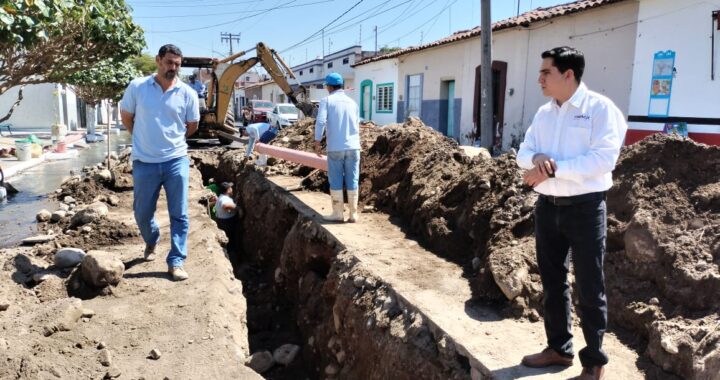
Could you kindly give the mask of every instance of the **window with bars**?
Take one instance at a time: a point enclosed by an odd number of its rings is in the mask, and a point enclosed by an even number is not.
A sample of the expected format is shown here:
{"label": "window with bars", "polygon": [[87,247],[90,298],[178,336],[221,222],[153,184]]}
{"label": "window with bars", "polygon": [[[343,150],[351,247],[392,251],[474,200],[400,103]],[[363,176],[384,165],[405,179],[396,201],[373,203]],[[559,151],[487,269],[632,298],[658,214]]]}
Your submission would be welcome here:
{"label": "window with bars", "polygon": [[381,113],[392,113],[393,111],[394,83],[385,83],[383,84],[378,84],[376,90],[376,112]]}

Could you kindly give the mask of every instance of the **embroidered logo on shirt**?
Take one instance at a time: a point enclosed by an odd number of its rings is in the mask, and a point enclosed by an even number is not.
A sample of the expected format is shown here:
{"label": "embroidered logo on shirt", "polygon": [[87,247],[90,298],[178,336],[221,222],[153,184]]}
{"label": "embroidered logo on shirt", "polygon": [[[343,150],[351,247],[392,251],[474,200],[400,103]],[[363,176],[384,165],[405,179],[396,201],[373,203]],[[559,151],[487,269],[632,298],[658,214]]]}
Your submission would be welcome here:
{"label": "embroidered logo on shirt", "polygon": [[575,114],[574,119],[579,120],[577,119],[588,120],[590,119],[590,116],[588,115],[582,114],[580,115],[576,115]]}

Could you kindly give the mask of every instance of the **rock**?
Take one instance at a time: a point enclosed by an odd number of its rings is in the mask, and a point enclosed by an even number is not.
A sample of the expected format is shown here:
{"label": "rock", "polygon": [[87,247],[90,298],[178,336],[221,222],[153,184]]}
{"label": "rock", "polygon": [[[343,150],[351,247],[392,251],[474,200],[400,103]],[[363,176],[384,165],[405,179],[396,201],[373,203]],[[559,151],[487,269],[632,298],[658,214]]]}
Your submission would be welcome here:
{"label": "rock", "polygon": [[652,216],[649,212],[639,211],[632,218],[624,235],[625,251],[627,255],[633,262],[644,263],[655,263],[661,254],[659,245],[652,231],[655,223]]}
{"label": "rock", "polygon": [[104,349],[106,347],[106,343],[102,341],[98,343],[97,348],[98,349]]}
{"label": "rock", "polygon": [[98,357],[100,363],[104,366],[108,367],[112,364],[112,360],[111,356],[110,351],[106,349],[102,349]]}
{"label": "rock", "polygon": [[660,303],[658,298],[656,297],[654,297],[650,299],[649,302],[650,305],[659,305],[659,303]]}
{"label": "rock", "polygon": [[120,377],[122,373],[120,369],[119,368],[115,366],[111,366],[109,370],[105,373],[104,379],[112,379]]}
{"label": "rock", "polygon": [[500,268],[495,269],[494,266],[492,272],[495,282],[508,300],[512,300],[521,294],[525,283],[529,282],[528,277],[529,275],[526,267],[514,268],[507,273],[502,273]]}
{"label": "rock", "polygon": [[677,345],[670,336],[663,336],[660,342],[663,349],[668,353],[672,355],[676,355],[680,352]]}
{"label": "rock", "polygon": [[48,272],[40,271],[42,272],[37,272],[32,275],[32,278],[34,282],[38,284],[47,280],[51,278],[51,277],[55,277],[52,273]]}
{"label": "rock", "polygon": [[336,355],[337,362],[341,364],[344,363],[346,356],[346,355],[345,351],[341,350]]}
{"label": "rock", "polygon": [[82,313],[82,317],[87,318],[91,318],[95,315],[95,311],[91,309],[84,309]]}
{"label": "rock", "polygon": [[108,214],[108,208],[104,203],[100,202],[95,202],[90,205],[85,207],[77,212],[71,219],[71,227],[80,226],[90,223]]}
{"label": "rock", "polygon": [[259,373],[263,373],[270,369],[274,365],[274,361],[273,356],[269,351],[261,351],[253,354],[245,360],[245,365],[249,367]]}
{"label": "rock", "polygon": [[339,371],[340,370],[338,366],[334,364],[329,364],[325,367],[324,372],[325,374],[329,376],[333,376],[337,374]]}
{"label": "rock", "polygon": [[474,271],[476,271],[480,268],[481,264],[481,259],[478,257],[474,257],[472,260],[472,267]]}
{"label": "rock", "polygon": [[357,288],[362,288],[365,283],[365,279],[361,276],[355,276],[353,279],[353,285]]}
{"label": "rock", "polygon": [[109,252],[94,250],[88,252],[81,262],[81,272],[83,280],[88,284],[98,288],[102,288],[111,285],[116,286],[121,280],[124,273],[125,267],[122,261],[117,257]]}
{"label": "rock", "polygon": [[64,298],[51,301],[47,303],[48,307],[44,308],[42,312],[37,316],[35,322],[39,325],[43,326],[43,335],[47,337],[58,331],[70,331],[74,329],[81,317],[83,309],[81,300],[77,298]]}
{"label": "rock", "polygon": [[76,213],[75,211],[69,210],[71,211],[67,211],[67,217],[71,217],[75,215]]}
{"label": "rock", "polygon": [[63,210],[58,210],[54,212],[53,212],[50,218],[50,221],[56,223],[60,221],[67,216],[67,212]]}
{"label": "rock", "polygon": [[148,357],[151,359],[155,360],[159,360],[160,359],[162,355],[160,351],[157,349],[152,349],[150,352]]}
{"label": "rock", "polygon": [[31,237],[27,238],[22,241],[22,244],[27,245],[31,245],[45,243],[54,239],[56,237],[52,235],[38,235]]}
{"label": "rock", "polygon": [[116,151],[115,153],[114,151],[110,153],[110,156],[111,160],[116,160],[118,159],[118,155]]}
{"label": "rock", "polygon": [[114,206],[118,206],[120,201],[119,197],[111,194],[106,197],[106,201],[109,205]]}
{"label": "rock", "polygon": [[67,204],[76,203],[76,200],[71,196],[65,196],[63,199],[63,203]]}
{"label": "rock", "polygon": [[81,228],[81,232],[83,233],[87,233],[85,234],[92,232],[92,227],[88,226],[84,226]]}
{"label": "rock", "polygon": [[62,248],[55,253],[54,259],[54,263],[57,267],[64,268],[74,267],[80,263],[81,263],[86,254],[83,250],[76,248]]}
{"label": "rock", "polygon": [[49,221],[52,215],[51,212],[45,209],[43,209],[36,214],[36,220],[39,222],[44,222]]}
{"label": "rock", "polygon": [[290,344],[284,344],[278,348],[274,351],[273,356],[274,361],[278,363],[286,366],[290,364],[294,360],[300,349],[300,347],[296,345]]}
{"label": "rock", "polygon": [[0,303],[0,311],[6,311],[9,307],[10,305],[6,303]]}
{"label": "rock", "polygon": [[109,182],[112,178],[112,173],[107,169],[102,169],[100,170],[94,174],[94,179],[99,182],[104,183]]}
{"label": "rock", "polygon": [[59,208],[60,210],[65,211],[69,211],[70,208],[69,205],[68,205],[64,203],[60,203]]}

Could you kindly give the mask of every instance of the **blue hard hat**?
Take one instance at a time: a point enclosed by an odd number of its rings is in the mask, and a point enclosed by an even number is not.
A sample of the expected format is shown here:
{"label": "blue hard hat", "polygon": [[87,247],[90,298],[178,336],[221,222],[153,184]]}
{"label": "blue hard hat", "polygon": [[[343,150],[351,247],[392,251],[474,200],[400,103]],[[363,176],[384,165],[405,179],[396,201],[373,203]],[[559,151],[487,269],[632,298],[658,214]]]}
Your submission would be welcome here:
{"label": "blue hard hat", "polygon": [[337,86],[342,86],[344,83],[343,77],[339,74],[335,72],[328,74],[325,79],[325,83],[326,85]]}

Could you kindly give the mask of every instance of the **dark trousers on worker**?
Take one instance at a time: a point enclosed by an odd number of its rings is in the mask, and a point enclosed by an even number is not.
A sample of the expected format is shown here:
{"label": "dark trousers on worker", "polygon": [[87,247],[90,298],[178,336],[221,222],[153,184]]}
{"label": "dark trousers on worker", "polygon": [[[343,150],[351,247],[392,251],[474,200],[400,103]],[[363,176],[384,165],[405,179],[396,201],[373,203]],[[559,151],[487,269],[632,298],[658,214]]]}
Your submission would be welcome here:
{"label": "dark trousers on worker", "polygon": [[607,364],[608,358],[602,348],[602,343],[607,324],[607,305],[604,282],[603,261],[606,246],[607,224],[605,193],[593,193],[574,197],[556,198],[541,195],[537,202],[535,211],[536,231],[536,253],[544,291],[544,319],[548,346],[564,355],[573,356],[573,349],[571,327],[572,322],[570,288],[567,279],[570,255],[572,256],[578,302],[577,310],[580,317],[582,329],[587,346],[578,353],[583,367],[601,366]]}

